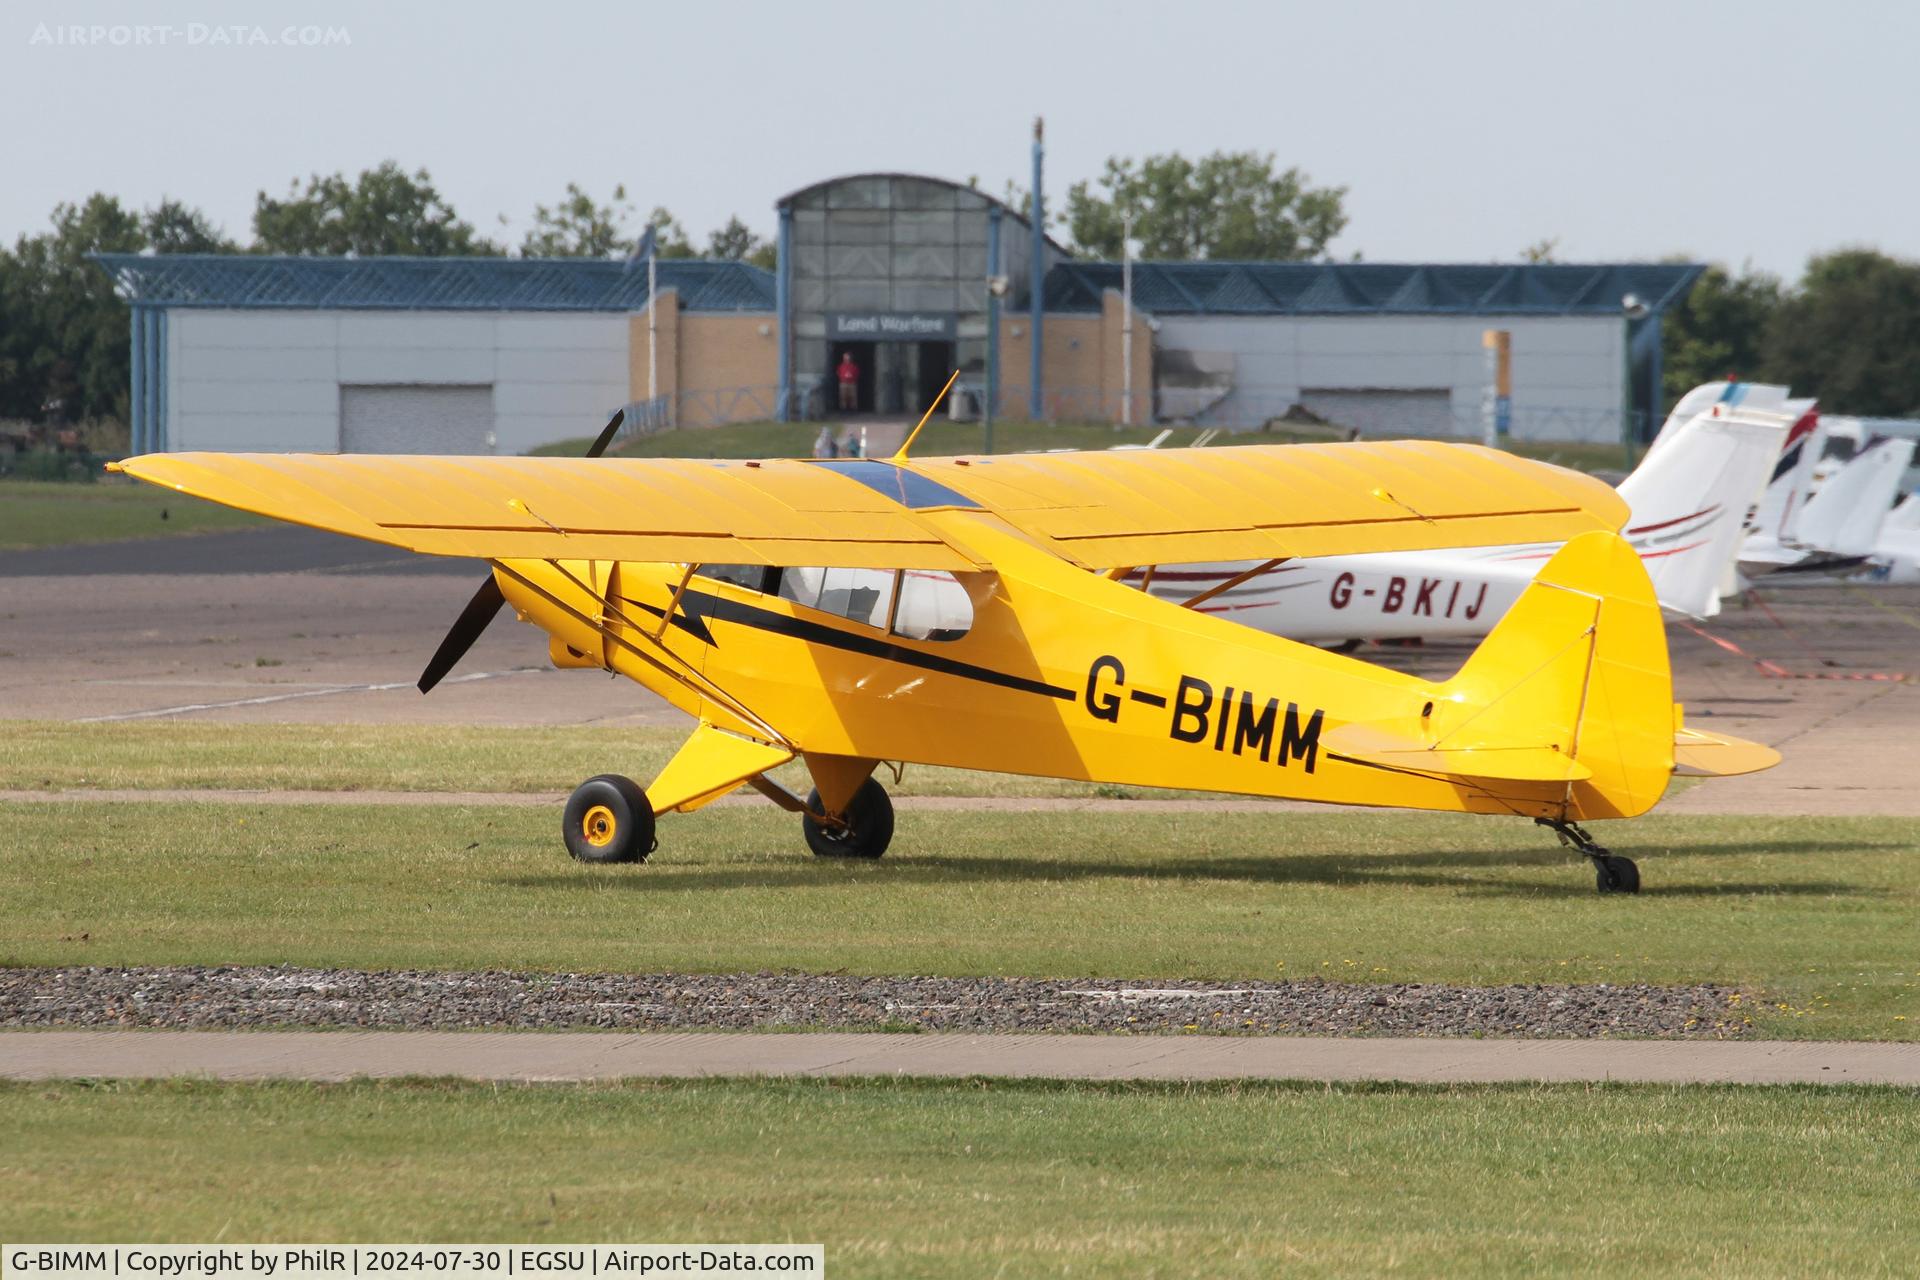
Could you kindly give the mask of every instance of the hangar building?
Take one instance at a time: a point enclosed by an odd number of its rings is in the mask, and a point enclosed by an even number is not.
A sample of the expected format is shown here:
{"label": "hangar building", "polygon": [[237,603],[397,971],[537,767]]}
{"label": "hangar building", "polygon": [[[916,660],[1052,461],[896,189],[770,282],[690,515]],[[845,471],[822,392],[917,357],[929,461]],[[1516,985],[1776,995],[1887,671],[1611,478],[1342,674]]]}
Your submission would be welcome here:
{"label": "hangar building", "polygon": [[[695,427],[755,419],[840,419],[833,371],[845,355],[855,359],[858,414],[911,416],[959,369],[953,415],[975,416],[989,399],[1000,418],[1196,423],[1246,429],[1301,411],[1370,433],[1478,436],[1488,382],[1484,330],[1512,333],[1511,430],[1521,438],[1610,440],[1659,425],[1660,315],[1688,291],[1702,268],[1685,264],[1536,265],[1174,262],[1134,263],[1129,325],[1121,264],[1079,260],[990,195],[940,178],[883,172],[828,179],[778,201],[778,271],[735,262],[659,260],[655,298],[645,264],[583,259],[282,258],[257,255],[100,255],[132,309],[134,449],[509,453],[588,433],[622,405],[641,423]],[[1030,373],[1036,327],[1040,346],[1038,386]]]}

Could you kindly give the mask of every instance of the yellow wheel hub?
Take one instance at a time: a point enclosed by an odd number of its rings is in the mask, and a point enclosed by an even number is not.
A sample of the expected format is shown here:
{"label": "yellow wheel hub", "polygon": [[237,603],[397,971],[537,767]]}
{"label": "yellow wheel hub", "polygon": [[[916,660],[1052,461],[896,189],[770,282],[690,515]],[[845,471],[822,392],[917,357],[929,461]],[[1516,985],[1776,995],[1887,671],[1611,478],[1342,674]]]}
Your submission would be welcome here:
{"label": "yellow wheel hub", "polygon": [[582,832],[588,843],[597,848],[605,847],[613,841],[617,832],[617,823],[614,813],[605,805],[595,805],[587,811],[582,820]]}

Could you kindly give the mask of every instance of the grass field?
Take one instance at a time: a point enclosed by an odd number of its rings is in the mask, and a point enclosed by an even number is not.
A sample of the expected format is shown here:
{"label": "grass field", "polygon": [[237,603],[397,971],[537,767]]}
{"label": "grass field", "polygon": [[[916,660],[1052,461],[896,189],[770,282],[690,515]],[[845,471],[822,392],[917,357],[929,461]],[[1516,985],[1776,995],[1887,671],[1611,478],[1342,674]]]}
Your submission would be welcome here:
{"label": "grass field", "polygon": [[[568,791],[584,778],[614,770],[644,780],[652,778],[688,735],[684,726],[642,726],[614,729],[567,726],[524,726],[505,733],[496,727],[380,725],[233,725],[175,720],[98,724],[0,720],[0,789],[249,789],[537,792]],[[1162,794],[1152,790],[914,766],[892,790],[899,795],[983,795],[1065,797]],[[805,771],[796,762],[775,774],[797,786]]]}
{"label": "grass field", "polygon": [[711,1082],[515,1088],[411,1082],[343,1085],[84,1084],[0,1086],[0,1129],[9,1135],[0,1177],[0,1235],[13,1240],[821,1241],[834,1276],[1123,1275],[1713,1275],[1910,1274],[1920,1100],[1912,1091],[1855,1089],[1585,1087],[1131,1086],[966,1082]]}
{"label": "grass field", "polygon": [[41,802],[0,804],[0,964],[289,963],[353,967],[623,971],[799,971],[1228,979],[1327,976],[1357,980],[1461,982],[1716,981],[1753,993],[1728,1014],[1771,1036],[1912,1039],[1920,1029],[1920,852],[1912,823],[1895,819],[1644,818],[1607,832],[1614,847],[1641,860],[1647,891],[1631,900],[1595,895],[1591,873],[1522,821],[1358,813],[1319,814],[920,811],[902,814],[892,851],[878,863],[823,862],[805,854],[796,819],[767,806],[718,809],[663,820],[661,850],[647,866],[596,868],[568,862],[559,844],[557,812],[541,807],[383,807]]}
{"label": "grass field", "polygon": [[115,481],[92,483],[39,482],[0,479],[0,550],[106,541],[266,525],[262,518],[139,483]]}

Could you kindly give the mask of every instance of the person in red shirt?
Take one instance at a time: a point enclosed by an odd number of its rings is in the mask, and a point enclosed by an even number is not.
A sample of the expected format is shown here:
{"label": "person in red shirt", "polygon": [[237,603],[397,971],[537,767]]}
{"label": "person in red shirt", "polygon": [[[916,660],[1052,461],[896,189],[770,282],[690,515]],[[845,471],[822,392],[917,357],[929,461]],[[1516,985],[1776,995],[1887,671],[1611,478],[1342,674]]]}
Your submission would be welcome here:
{"label": "person in red shirt", "polygon": [[836,370],[839,392],[839,408],[843,411],[855,411],[858,407],[858,388],[859,368],[850,351],[845,351]]}

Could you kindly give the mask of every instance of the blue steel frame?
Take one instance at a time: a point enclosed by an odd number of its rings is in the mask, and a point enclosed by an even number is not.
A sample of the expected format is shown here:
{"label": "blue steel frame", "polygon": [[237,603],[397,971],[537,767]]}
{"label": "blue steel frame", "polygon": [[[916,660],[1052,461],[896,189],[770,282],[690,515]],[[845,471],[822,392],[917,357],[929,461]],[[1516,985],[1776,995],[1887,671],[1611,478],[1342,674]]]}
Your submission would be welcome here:
{"label": "blue steel frame", "polygon": [[131,380],[129,410],[130,445],[134,454],[165,451],[167,445],[166,354],[167,327],[164,310],[156,307],[137,305],[130,310],[130,354]]}
{"label": "blue steel frame", "polygon": [[792,397],[792,357],[791,334],[792,260],[791,255],[793,218],[791,205],[779,206],[776,285],[776,304],[778,335],[778,393],[775,417],[777,421],[785,422],[790,420]]}
{"label": "blue steel frame", "polygon": [[1036,120],[1032,156],[1030,276],[1030,349],[1029,418],[1042,421],[1044,400],[1042,382],[1045,295],[1044,280],[1046,269],[1044,223],[1043,165],[1044,151],[1040,123]]}
{"label": "blue steel frame", "polygon": [[998,406],[999,387],[1000,299],[992,292],[991,281],[1001,273],[1001,242],[1003,211],[1000,205],[996,204],[989,208],[987,262],[989,285],[987,297],[987,332],[985,362],[985,389],[982,409],[984,429],[983,453],[992,454],[992,425]]}
{"label": "blue steel frame", "polygon": [[[407,257],[333,258],[250,255],[160,255],[98,254],[93,257],[113,279],[122,297],[135,305],[234,309],[604,311],[638,312],[647,305],[647,273],[613,260]],[[775,274],[743,262],[664,258],[658,265],[659,288],[678,290],[682,311],[772,312],[777,304]]]}
{"label": "blue steel frame", "polygon": [[[1133,263],[1135,306],[1158,315],[1583,315],[1620,317],[1622,297],[1632,292],[1647,301],[1650,319],[1671,306],[1689,291],[1705,267],[1698,264],[1480,265],[1456,264],[1303,263],[1198,261]],[[1046,275],[1046,306],[1052,312],[1099,312],[1104,291],[1121,289],[1121,263],[1072,260],[1057,263]]]}

